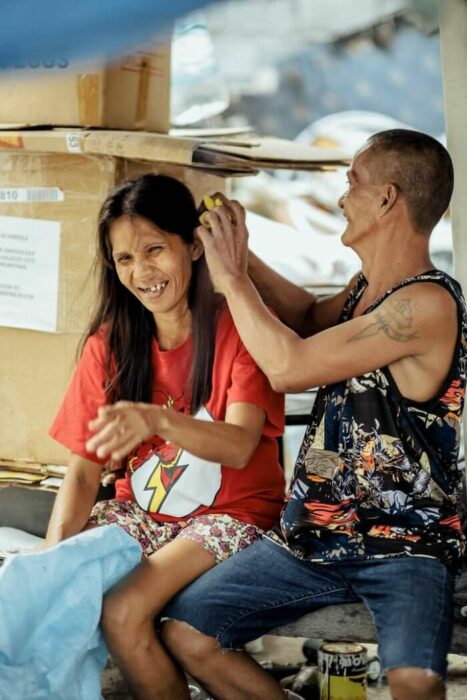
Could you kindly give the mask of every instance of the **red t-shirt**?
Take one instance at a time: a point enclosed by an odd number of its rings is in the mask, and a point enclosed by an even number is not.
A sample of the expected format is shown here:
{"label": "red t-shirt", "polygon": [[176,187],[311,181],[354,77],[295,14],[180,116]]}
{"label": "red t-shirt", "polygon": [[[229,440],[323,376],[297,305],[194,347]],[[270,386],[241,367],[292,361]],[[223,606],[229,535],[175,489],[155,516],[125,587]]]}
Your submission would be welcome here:
{"label": "red t-shirt", "polygon": [[[259,406],[265,411],[266,419],[260,441],[249,463],[242,470],[202,460],[182,449],[155,436],[135,449],[126,459],[126,476],[116,482],[116,498],[133,499],[157,521],[172,521],[209,513],[223,513],[266,529],[277,521],[283,501],[284,489],[283,471],[278,461],[278,446],[275,438],[283,432],[284,424],[283,396],[273,391],[268,381],[246,350],[236,330],[227,308],[220,312],[217,326],[211,397],[195,417],[205,420],[224,420],[227,406],[236,402],[246,402]],[[101,464],[107,462],[86,451],[85,444],[91,435],[87,423],[96,416],[99,407],[105,405],[105,333],[102,329],[88,340],[59,410],[49,431],[49,435],[78,455]],[[174,402],[174,410],[189,412],[189,391],[187,387],[191,368],[192,342],[191,337],[179,347],[166,351],[160,351],[156,340],[153,345],[154,376],[153,404],[166,404],[170,396]]]}

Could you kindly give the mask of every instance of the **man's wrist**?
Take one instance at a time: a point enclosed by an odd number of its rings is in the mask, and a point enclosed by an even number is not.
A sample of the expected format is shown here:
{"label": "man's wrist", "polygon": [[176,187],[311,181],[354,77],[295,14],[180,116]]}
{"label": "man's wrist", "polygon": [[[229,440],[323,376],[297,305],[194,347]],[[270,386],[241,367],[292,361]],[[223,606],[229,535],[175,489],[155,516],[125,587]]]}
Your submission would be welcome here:
{"label": "man's wrist", "polygon": [[225,276],[222,282],[221,290],[227,299],[232,295],[237,295],[242,289],[246,289],[251,284],[251,280],[246,272],[235,275],[231,274]]}
{"label": "man's wrist", "polygon": [[255,267],[258,260],[257,256],[250,250],[248,251],[247,266],[247,270],[248,274],[250,274],[254,272]]}

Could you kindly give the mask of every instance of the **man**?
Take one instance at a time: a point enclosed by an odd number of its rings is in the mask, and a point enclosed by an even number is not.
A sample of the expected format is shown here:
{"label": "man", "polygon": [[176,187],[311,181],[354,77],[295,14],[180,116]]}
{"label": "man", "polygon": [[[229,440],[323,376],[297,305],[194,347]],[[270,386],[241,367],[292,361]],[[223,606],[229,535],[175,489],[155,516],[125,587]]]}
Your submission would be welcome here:
{"label": "man", "polygon": [[[361,257],[362,272],[343,293],[320,301],[275,274],[248,252],[244,212],[239,203],[226,201],[207,215],[210,228],[199,229],[214,282],[225,295],[237,327],[248,350],[278,390],[292,392],[320,386],[309,427],[304,439],[278,530],[200,578],[167,606],[164,639],[173,656],[219,700],[281,700],[285,691],[244,652],[224,653],[324,605],[364,600],[376,622],[380,653],[393,697],[399,700],[444,699],[444,680],[451,633],[453,575],[457,572],[464,546],[456,506],[461,480],[457,459],[467,362],[467,312],[458,284],[432,266],[429,255],[429,234],[448,206],[453,188],[452,162],[444,147],[427,135],[407,130],[391,130],[373,136],[357,153],[348,172],[348,188],[338,202],[348,222],[341,240]],[[264,303],[274,307],[279,319],[269,313]]]}

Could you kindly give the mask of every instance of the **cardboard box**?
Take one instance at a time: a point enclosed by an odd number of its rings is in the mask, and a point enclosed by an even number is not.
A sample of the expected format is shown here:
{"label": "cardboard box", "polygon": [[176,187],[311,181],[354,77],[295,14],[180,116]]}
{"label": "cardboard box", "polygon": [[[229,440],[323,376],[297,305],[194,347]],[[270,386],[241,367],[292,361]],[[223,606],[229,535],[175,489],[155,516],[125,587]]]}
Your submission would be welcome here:
{"label": "cardboard box", "polygon": [[[47,431],[57,410],[74,368],[78,344],[87,326],[94,299],[95,283],[92,267],[94,257],[97,214],[102,202],[110,190],[124,180],[150,172],[160,172],[184,180],[199,202],[207,192],[225,189],[225,180],[212,174],[181,166],[129,160],[111,157],[63,154],[32,154],[21,151],[0,153],[0,217],[13,217],[27,228],[30,221],[60,222],[60,264],[59,268],[57,332],[53,333],[1,326],[0,331],[0,460],[31,461],[41,464],[67,464],[67,451],[47,436]],[[60,198],[46,200],[1,201],[1,192],[35,191],[61,192]],[[0,259],[0,284],[2,279]]]}
{"label": "cardboard box", "polygon": [[170,43],[158,41],[111,64],[80,65],[66,59],[45,62],[41,65],[14,67],[8,72],[2,72],[0,84],[0,124],[53,125],[100,127],[116,129],[142,129],[165,133],[169,130],[170,88]]}
{"label": "cardboard box", "polygon": [[50,130],[0,130],[0,151],[19,152],[23,151],[43,153],[78,153],[92,155],[107,155],[130,159],[143,159],[148,161],[174,163],[208,170],[224,176],[249,175],[257,174],[260,169],[327,170],[348,164],[354,155],[338,149],[317,147],[278,138],[249,136],[223,137],[218,132],[209,138],[204,130],[197,138],[193,129],[190,137],[180,136],[175,132],[169,135],[144,132],[107,130],[103,131],[54,129]]}

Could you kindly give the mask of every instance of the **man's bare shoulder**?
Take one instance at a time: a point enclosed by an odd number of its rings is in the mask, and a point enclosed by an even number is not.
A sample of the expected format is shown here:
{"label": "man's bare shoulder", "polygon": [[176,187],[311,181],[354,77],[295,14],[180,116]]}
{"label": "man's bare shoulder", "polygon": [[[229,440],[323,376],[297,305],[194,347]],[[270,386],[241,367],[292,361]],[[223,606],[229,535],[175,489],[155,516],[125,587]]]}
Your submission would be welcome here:
{"label": "man's bare shoulder", "polygon": [[403,343],[410,352],[389,365],[393,376],[403,396],[418,401],[427,401],[436,395],[445,381],[452,363],[458,332],[458,316],[456,299],[443,285],[431,282],[418,282],[396,291],[380,306],[380,314],[384,317],[386,335]]}
{"label": "man's bare shoulder", "polygon": [[419,282],[401,288],[392,293],[384,300],[362,318],[363,327],[349,340],[359,340],[375,335],[402,344],[410,345],[412,352],[427,351],[424,341],[429,338],[435,338],[440,339],[441,333],[455,336],[457,332],[457,304],[451,293],[445,288],[439,284],[431,282]]}
{"label": "man's bare shoulder", "polygon": [[418,282],[399,289],[393,293],[369,314],[369,318],[379,326],[381,332],[390,339],[403,343],[410,343],[416,355],[429,353],[433,349],[432,342],[436,345],[446,343],[451,344],[457,336],[458,328],[458,313],[456,300],[453,296],[443,285],[433,282]]}
{"label": "man's bare shoulder", "polygon": [[430,281],[413,283],[394,292],[386,301],[400,304],[405,299],[410,306],[414,315],[420,323],[429,322],[446,322],[448,325],[452,323],[457,324],[458,307],[455,299],[452,293],[442,284]]}

